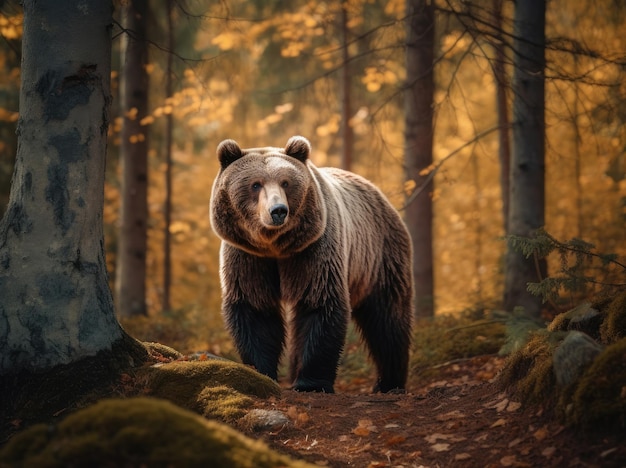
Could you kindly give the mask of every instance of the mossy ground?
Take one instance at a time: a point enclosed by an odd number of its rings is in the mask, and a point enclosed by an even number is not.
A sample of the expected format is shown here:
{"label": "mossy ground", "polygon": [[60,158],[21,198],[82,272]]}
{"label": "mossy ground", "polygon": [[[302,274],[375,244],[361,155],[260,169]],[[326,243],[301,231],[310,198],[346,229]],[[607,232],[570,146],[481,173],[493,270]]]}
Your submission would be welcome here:
{"label": "mossy ground", "polygon": [[231,421],[243,415],[245,408],[249,407],[253,397],[264,398],[280,395],[280,387],[272,380],[241,364],[224,360],[210,359],[203,361],[182,361],[153,366],[142,369],[139,373],[138,380],[142,382],[144,393],[168,400],[182,407],[195,411],[208,417]]}
{"label": "mossy ground", "polygon": [[458,316],[439,316],[431,320],[425,320],[417,322],[414,327],[414,335],[410,363],[412,376],[425,378],[436,377],[437,372],[440,365],[452,361],[483,355],[496,354],[503,345],[506,337],[506,330],[503,322],[492,318],[482,311],[468,311]]}
{"label": "mossy ground", "polygon": [[149,466],[188,467],[206,467],[210,466],[239,468],[302,467],[311,466],[301,461],[294,461],[269,449],[265,444],[245,437],[229,427],[203,418],[166,401],[152,398],[128,398],[103,400],[66,418],[55,426],[39,424],[15,436],[0,452],[0,466],[13,466],[62,467],[73,466],[106,467],[120,466],[131,467]]}

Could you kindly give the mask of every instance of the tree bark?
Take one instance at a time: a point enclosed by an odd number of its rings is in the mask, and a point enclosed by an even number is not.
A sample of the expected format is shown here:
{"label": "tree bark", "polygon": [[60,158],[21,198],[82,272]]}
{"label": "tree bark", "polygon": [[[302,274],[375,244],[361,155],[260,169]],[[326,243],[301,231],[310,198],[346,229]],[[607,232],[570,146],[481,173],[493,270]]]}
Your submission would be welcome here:
{"label": "tree bark", "polygon": [[353,157],[354,133],[350,121],[352,112],[351,97],[351,79],[349,47],[348,10],[348,6],[347,1],[343,1],[341,8],[341,19],[340,24],[342,47],[342,65],[340,79],[340,83],[342,135],[342,150],[341,167],[345,170],[351,170]]}
{"label": "tree bark", "polygon": [[[171,283],[171,234],[170,230],[173,199],[172,186],[172,175],[173,163],[172,159],[173,141],[173,115],[170,111],[165,118],[165,189],[164,212],[164,245],[163,288],[162,309],[168,312],[171,308],[171,301],[170,297]],[[169,52],[167,56],[166,78],[165,91],[165,99],[172,98],[173,90],[172,82],[173,66],[174,40],[173,0],[167,0],[167,23],[168,45]]]}
{"label": "tree bark", "polygon": [[24,32],[17,156],[8,210],[0,225],[0,375],[45,369],[109,350],[125,336],[115,317],[112,298],[107,279],[103,237],[104,170],[110,101],[111,18],[112,4],[107,0],[61,1],[24,0]]}
{"label": "tree bark", "polygon": [[[544,153],[545,139],[544,107],[545,89],[545,17],[546,5],[545,0],[524,0],[516,3],[514,21],[514,68],[513,90],[514,94],[513,111],[513,150],[511,166],[510,191],[509,235],[531,237],[533,232],[545,224],[545,157]],[[516,307],[523,307],[527,315],[537,317],[541,314],[541,298],[531,295],[527,290],[527,283],[538,282],[545,274],[546,269],[545,262],[534,258],[525,258],[522,253],[509,248],[506,257],[504,306],[508,311]]]}
{"label": "tree bark", "polygon": [[511,171],[510,164],[511,157],[510,140],[510,130],[508,110],[507,85],[508,84],[505,66],[505,56],[504,43],[500,32],[502,28],[502,14],[503,0],[493,0],[493,13],[494,27],[496,34],[494,46],[495,54],[493,69],[496,86],[496,106],[499,130],[498,135],[499,140],[498,153],[500,164],[500,182],[502,201],[503,229],[506,236],[508,233],[508,225],[510,188],[510,184],[509,180]]}
{"label": "tree bark", "polygon": [[[434,4],[428,0],[406,0],[407,22],[406,57],[407,85],[405,103],[405,162],[408,181],[413,180],[419,188],[426,180],[426,176],[422,176],[419,172],[432,165],[434,80],[433,75],[434,49]],[[406,208],[406,223],[412,238],[413,248],[413,267],[415,290],[415,313],[417,318],[431,318],[434,314],[433,242],[432,233],[432,193],[435,185],[431,182]]]}
{"label": "tree bark", "polygon": [[148,9],[148,0],[129,0],[123,9],[123,25],[126,30],[123,61],[121,95],[123,118],[120,153],[122,171],[120,228],[116,266],[115,297],[118,314],[123,317],[147,315],[146,300],[146,273],[147,227],[148,214],[147,201],[148,172],[147,161],[148,148],[147,127],[140,124],[148,111],[148,45],[146,39],[146,24]]}

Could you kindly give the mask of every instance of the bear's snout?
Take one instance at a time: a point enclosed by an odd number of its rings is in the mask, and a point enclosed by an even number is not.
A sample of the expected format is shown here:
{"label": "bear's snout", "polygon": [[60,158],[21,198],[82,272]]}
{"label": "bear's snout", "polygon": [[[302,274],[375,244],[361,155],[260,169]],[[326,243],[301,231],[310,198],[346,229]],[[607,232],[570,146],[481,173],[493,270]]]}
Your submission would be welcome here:
{"label": "bear's snout", "polygon": [[277,203],[270,208],[270,214],[274,225],[279,226],[283,224],[287,216],[289,211],[286,205],[281,203]]}

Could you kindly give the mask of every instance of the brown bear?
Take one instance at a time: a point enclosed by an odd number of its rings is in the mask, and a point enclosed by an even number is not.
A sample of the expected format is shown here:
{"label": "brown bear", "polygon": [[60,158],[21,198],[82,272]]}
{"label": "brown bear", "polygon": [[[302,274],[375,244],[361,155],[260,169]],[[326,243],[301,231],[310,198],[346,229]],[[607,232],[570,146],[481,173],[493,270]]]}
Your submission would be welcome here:
{"label": "brown bear", "polygon": [[220,260],[224,318],[242,360],[273,379],[277,379],[277,367],[289,334],[290,340],[290,375],[294,390],[332,392],[350,318],[354,319],[376,366],[378,377],[374,391],[386,392],[405,388],[408,366],[412,313],[412,254],[409,234],[397,211],[376,187],[359,175],[333,168],[317,168],[309,159],[311,146],[305,137],[293,136],[283,149],[273,147],[241,149],[234,140],[225,140],[218,146],[217,154],[221,167],[214,183],[211,198],[211,225],[222,240]]}

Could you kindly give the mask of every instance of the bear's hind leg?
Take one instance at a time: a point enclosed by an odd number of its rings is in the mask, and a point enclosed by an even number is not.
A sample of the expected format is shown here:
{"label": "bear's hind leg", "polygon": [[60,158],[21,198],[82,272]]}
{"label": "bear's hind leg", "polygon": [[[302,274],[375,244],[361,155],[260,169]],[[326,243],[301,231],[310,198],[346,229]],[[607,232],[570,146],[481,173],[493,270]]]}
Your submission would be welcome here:
{"label": "bear's hind leg", "polygon": [[257,371],[277,381],[277,370],[285,339],[284,325],[281,310],[256,310],[249,304],[240,302],[233,304],[224,304],[223,309],[227,326],[231,333],[235,345],[243,363],[255,367]]}
{"label": "bear's hind leg", "polygon": [[379,291],[371,294],[353,310],[352,316],[366,344],[377,369],[378,377],[373,390],[377,392],[386,392],[405,389],[408,371],[409,353],[411,334],[411,317],[412,313],[410,299],[393,300],[393,291]]}

